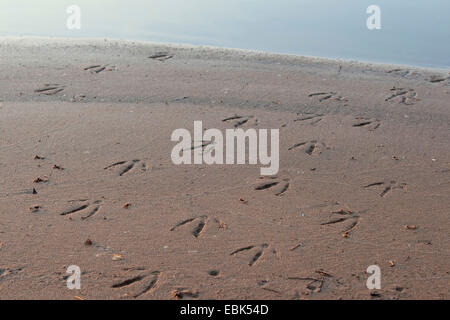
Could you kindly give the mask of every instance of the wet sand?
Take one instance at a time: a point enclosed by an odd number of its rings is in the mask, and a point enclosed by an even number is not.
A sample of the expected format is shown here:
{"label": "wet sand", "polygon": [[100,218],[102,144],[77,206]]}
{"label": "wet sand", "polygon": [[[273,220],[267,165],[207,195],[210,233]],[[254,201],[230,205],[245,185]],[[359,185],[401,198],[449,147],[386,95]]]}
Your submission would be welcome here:
{"label": "wet sand", "polygon": [[[0,299],[289,299],[449,299],[450,121],[450,83],[448,72],[397,66],[367,64],[235,50],[106,40],[65,40],[2,38],[0,49],[0,253]],[[186,128],[192,131],[194,120],[202,120],[204,128],[230,129],[244,119],[241,128],[280,129],[280,171],[275,177],[260,177],[259,165],[173,165],[170,155],[175,143],[169,140],[174,129]],[[381,290],[372,291],[366,288],[367,266],[378,265],[382,271]],[[78,265],[82,272],[80,290],[68,290],[66,284],[68,265]],[[223,121],[238,114],[240,119]]]}

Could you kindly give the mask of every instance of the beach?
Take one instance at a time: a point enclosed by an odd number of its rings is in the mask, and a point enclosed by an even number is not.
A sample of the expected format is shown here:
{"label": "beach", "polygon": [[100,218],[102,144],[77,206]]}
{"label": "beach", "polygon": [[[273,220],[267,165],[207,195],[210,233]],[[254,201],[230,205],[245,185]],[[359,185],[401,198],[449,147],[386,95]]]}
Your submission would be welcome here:
{"label": "beach", "polygon": [[[448,71],[274,54],[242,50],[104,39],[0,38],[0,58],[0,299],[449,299],[450,159],[450,80]],[[279,172],[273,176],[260,176],[260,165],[175,165],[171,160],[173,130],[184,128],[193,131],[194,121],[202,121],[204,129],[279,129]],[[81,269],[81,290],[68,290],[66,269],[73,264]],[[366,285],[368,267],[374,265],[381,269],[381,289],[369,290]]]}

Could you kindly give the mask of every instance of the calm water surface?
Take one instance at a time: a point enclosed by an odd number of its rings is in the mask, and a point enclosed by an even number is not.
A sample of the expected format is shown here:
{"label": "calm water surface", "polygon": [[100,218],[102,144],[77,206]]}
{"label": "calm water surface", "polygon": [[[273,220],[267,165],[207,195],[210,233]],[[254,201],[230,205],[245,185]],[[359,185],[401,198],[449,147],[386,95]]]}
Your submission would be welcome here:
{"label": "calm water surface", "polygon": [[[209,45],[305,55],[442,68],[450,68],[450,0],[246,0],[44,0],[0,0],[0,36],[100,37]],[[366,8],[373,3],[381,8],[381,19],[382,29],[370,31],[366,26]],[[67,6],[77,4],[81,9],[81,30],[67,30]]]}

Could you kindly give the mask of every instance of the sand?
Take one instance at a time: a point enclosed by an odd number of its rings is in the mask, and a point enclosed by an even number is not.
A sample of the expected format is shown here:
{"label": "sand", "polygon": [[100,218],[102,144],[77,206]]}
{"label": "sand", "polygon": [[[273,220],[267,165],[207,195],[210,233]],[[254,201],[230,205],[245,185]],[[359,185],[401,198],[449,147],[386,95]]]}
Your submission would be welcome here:
{"label": "sand", "polygon": [[[269,54],[238,50],[183,46],[125,41],[24,38],[1,38],[0,53],[0,299],[400,299],[449,299],[450,120],[450,82],[447,71]],[[170,155],[175,143],[169,140],[172,131],[179,128],[193,129],[193,121],[202,120],[204,128],[232,129],[239,120],[221,121],[236,114],[248,120],[241,128],[280,129],[280,170],[275,177],[261,177],[258,165],[173,165]],[[381,270],[381,290],[367,289],[367,266],[378,265]],[[69,265],[78,265],[82,271],[80,291],[66,288]],[[274,186],[260,190],[259,185],[277,181]],[[149,58],[159,52],[168,52],[168,56]]]}

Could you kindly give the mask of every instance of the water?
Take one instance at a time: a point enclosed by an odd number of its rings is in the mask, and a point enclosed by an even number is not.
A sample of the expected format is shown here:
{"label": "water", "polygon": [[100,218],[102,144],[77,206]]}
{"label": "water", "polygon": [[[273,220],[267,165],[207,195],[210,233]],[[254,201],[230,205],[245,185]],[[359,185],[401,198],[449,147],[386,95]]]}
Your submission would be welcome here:
{"label": "water", "polygon": [[[450,68],[450,0],[444,0],[274,0],[69,0],[0,0],[0,36],[38,36],[111,38],[208,45],[315,56],[441,68]],[[70,4],[77,4],[81,9],[81,30],[69,30],[66,26],[67,15],[66,10]],[[366,8],[374,3],[381,8],[381,30],[368,30]]]}

